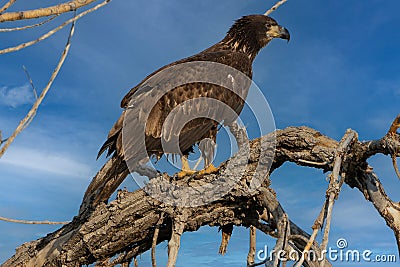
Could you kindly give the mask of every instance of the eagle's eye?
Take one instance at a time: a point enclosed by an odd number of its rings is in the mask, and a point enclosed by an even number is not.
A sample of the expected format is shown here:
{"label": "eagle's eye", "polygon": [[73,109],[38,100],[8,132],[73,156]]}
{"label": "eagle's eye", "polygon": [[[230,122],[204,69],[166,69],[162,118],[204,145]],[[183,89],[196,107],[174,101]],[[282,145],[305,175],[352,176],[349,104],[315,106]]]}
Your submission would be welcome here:
{"label": "eagle's eye", "polygon": [[273,26],[275,25],[268,23],[266,23],[265,26],[268,30],[269,29]]}

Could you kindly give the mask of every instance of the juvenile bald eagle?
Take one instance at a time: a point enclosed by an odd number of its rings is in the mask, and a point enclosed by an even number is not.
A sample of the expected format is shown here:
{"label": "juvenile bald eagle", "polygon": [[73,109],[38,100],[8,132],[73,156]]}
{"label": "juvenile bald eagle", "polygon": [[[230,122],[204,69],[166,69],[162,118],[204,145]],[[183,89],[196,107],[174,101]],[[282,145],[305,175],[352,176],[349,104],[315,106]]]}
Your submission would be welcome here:
{"label": "juvenile bald eagle", "polygon": [[[194,82],[180,85],[166,92],[154,105],[147,118],[141,116],[145,109],[140,103],[151,100],[160,88],[153,84],[149,85],[148,81],[164,70],[184,63],[195,62],[214,62],[229,66],[252,78],[252,64],[259,51],[275,38],[281,38],[289,41],[290,37],[288,30],[281,26],[272,18],[262,15],[249,15],[238,19],[232,26],[222,40],[209,48],[197,54],[162,67],[148,76],[128,92],[121,102],[121,107],[125,110],[110,131],[107,140],[100,149],[98,156],[107,150],[107,156],[113,155],[124,161],[131,161],[138,162],[149,154],[159,157],[166,153],[178,153],[174,151],[165,151],[162,146],[162,135],[169,135],[173,125],[165,125],[168,114],[176,107],[188,100],[203,97],[218,100],[229,106],[238,116],[244,105],[244,100],[233,92],[223,87],[212,83]],[[215,142],[219,121],[211,119],[213,115],[222,111],[212,106],[202,105],[195,105],[195,111],[201,114],[205,109],[210,117],[204,118],[198,118],[186,123],[179,133],[179,146],[182,158],[182,169],[188,169],[186,156],[191,150],[193,146],[208,137]],[[135,116],[129,116],[129,123],[143,129],[145,136],[145,151],[137,151],[141,141],[132,133],[127,142],[128,146],[123,146],[122,133],[126,123],[126,115],[128,111]],[[192,76],[207,66],[197,65],[180,73],[182,79],[191,80]],[[206,144],[201,144],[202,154],[206,155],[205,160],[206,168],[210,163],[213,155],[213,148]],[[240,88],[240,94],[246,97],[250,84]],[[168,83],[167,78],[159,78],[158,83]],[[232,117],[224,123],[237,119]],[[175,123],[175,119],[167,123]]]}

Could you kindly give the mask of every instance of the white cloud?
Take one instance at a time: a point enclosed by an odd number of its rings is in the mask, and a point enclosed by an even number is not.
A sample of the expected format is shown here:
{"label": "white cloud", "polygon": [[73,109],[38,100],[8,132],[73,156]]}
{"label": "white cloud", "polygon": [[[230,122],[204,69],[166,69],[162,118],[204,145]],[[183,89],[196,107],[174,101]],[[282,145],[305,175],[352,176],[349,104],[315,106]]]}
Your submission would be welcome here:
{"label": "white cloud", "polygon": [[21,86],[9,88],[10,87],[0,87],[0,104],[6,105],[14,108],[25,104],[33,103],[34,99],[34,94],[32,89],[29,84],[26,84]]}
{"label": "white cloud", "polygon": [[15,167],[54,174],[58,175],[82,178],[88,178],[92,173],[91,169],[88,165],[81,163],[67,155],[59,154],[38,150],[14,146],[13,148],[7,151],[7,152],[0,161],[0,165],[11,165]]}

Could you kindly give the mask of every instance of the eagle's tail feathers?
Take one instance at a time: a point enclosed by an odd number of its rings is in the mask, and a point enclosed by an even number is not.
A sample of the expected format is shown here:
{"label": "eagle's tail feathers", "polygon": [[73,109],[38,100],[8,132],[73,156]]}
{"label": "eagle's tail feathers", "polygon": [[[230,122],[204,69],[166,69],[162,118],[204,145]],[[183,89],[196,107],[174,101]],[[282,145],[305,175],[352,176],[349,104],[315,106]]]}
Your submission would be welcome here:
{"label": "eagle's tail feathers", "polygon": [[99,151],[96,159],[98,159],[107,149],[108,151],[106,157],[108,157],[115,151],[116,147],[116,143],[118,136],[118,134],[115,135],[110,137],[106,140],[102,146]]}

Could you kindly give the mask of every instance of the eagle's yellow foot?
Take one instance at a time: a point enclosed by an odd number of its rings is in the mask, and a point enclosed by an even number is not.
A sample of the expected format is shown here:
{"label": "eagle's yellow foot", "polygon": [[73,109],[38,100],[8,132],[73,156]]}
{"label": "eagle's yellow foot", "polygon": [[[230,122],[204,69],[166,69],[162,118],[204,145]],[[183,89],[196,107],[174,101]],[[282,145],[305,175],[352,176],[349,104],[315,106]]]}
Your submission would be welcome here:
{"label": "eagle's yellow foot", "polygon": [[202,175],[214,173],[218,171],[219,169],[219,167],[215,167],[213,164],[209,164],[208,167],[207,167],[199,172],[199,175]]}
{"label": "eagle's yellow foot", "polygon": [[188,175],[191,175],[195,173],[195,170],[191,170],[189,164],[187,157],[188,156],[183,156],[181,157],[182,165],[182,170],[176,175],[180,178],[182,178]]}
{"label": "eagle's yellow foot", "polygon": [[193,170],[181,170],[181,171],[177,173],[178,178],[182,178],[188,175],[192,175],[196,172]]}

